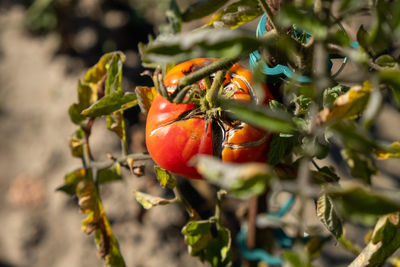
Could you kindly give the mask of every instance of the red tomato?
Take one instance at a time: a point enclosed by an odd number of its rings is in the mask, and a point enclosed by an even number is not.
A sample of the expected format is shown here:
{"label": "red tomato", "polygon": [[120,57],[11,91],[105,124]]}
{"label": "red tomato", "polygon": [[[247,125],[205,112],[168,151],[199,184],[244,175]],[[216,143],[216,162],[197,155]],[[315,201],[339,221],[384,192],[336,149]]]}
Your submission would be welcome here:
{"label": "red tomato", "polygon": [[[200,112],[192,112],[198,107],[195,103],[181,104],[171,103],[160,95],[156,95],[148,114],[146,125],[146,143],[148,151],[155,162],[161,167],[174,173],[190,178],[202,178],[194,167],[189,165],[190,159],[197,154],[214,155],[220,157],[223,161],[236,162],[265,161],[269,142],[269,133],[251,126],[243,122],[219,118],[206,121],[205,114]],[[227,73],[223,84],[225,92],[232,92],[231,98],[243,101],[254,101],[252,86],[253,81],[251,72],[237,63],[231,67]],[[202,67],[216,61],[216,59],[200,58],[184,62],[171,69],[164,78],[164,84],[168,91],[174,91],[180,79]],[[204,80],[196,83],[200,89],[205,89]],[[214,134],[214,144],[212,139]]]}

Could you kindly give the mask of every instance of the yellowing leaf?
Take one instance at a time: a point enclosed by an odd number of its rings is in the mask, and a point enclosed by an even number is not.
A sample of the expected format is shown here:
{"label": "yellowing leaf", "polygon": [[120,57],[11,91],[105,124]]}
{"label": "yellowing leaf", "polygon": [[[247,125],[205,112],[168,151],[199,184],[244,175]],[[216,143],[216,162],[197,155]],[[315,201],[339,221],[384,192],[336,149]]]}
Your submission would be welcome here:
{"label": "yellowing leaf", "polygon": [[396,142],[394,142],[389,146],[385,148],[381,148],[377,150],[376,151],[375,153],[378,159],[382,160],[392,158],[400,158],[400,144],[397,140]]}
{"label": "yellowing leaf", "polygon": [[156,166],[155,165],[155,170],[156,174],[161,186],[165,188],[165,187],[169,187],[167,188],[171,189],[175,188],[176,184],[176,180],[168,171]]}
{"label": "yellowing leaf", "polygon": [[370,82],[364,82],[363,86],[357,86],[351,87],[349,91],[344,94],[340,96],[334,101],[333,108],[331,109],[326,108],[321,111],[318,116],[318,123],[325,123],[334,120],[339,120],[343,118],[350,118],[356,116],[362,112],[366,105],[368,101],[372,88]]}
{"label": "yellowing leaf", "polygon": [[137,97],[138,103],[142,112],[145,114],[147,114],[154,99],[157,93],[155,87],[149,87],[141,86],[137,86],[135,89],[135,90]]}
{"label": "yellowing leaf", "polygon": [[150,195],[142,192],[134,191],[135,196],[137,201],[146,209],[150,209],[156,206],[161,205],[165,205],[171,203],[175,201],[175,199],[170,199],[172,200],[162,198],[155,196]]}

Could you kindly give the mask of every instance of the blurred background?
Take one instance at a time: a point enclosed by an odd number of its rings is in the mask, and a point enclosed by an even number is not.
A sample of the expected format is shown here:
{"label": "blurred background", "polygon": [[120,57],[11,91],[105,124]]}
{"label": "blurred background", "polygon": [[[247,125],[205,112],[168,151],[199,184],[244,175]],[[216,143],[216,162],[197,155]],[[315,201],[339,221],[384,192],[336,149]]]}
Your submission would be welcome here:
{"label": "blurred background", "polygon": [[[143,70],[137,48],[138,42],[148,42],[148,36],[157,33],[157,26],[165,22],[164,10],[169,1],[142,0],[1,0],[0,5],[0,217],[0,267],[15,266],[34,266],[74,267],[103,266],[103,261],[97,257],[93,236],[87,236],[80,231],[81,222],[86,216],[80,213],[75,199],[54,190],[62,184],[65,174],[81,166],[80,160],[71,156],[68,145],[68,138],[76,128],[69,119],[67,110],[76,100],[77,83],[90,66],[94,65],[104,53],[120,49],[125,55],[123,90],[132,90],[138,85],[150,85],[150,78],[139,75]],[[167,194],[157,186],[152,186],[155,180],[135,177],[126,173],[124,181],[103,186],[101,192],[106,212],[128,266],[142,267],[163,266],[202,266],[198,259],[190,257],[180,232],[187,219],[185,212],[176,204],[156,208],[145,214],[136,202],[132,193],[133,189],[142,189],[156,195]],[[97,160],[106,159],[106,152],[120,153],[120,143],[113,133],[106,130],[105,123],[98,121],[94,127],[90,145]],[[136,107],[125,114],[129,122],[130,148],[132,152],[145,152],[144,137],[144,118]],[[376,134],[385,139],[392,141],[400,139],[399,131],[394,131],[393,121],[400,121],[399,113],[387,105],[376,127]],[[185,182],[186,190],[199,210],[205,214],[210,211],[202,198],[207,198],[207,189],[200,194],[189,184]],[[383,167],[382,180],[388,186],[399,185],[384,177],[399,177],[399,167],[394,160],[388,160]],[[337,248],[341,255],[337,257],[325,252],[323,260],[340,266],[350,262],[353,257]],[[233,201],[226,208],[227,214],[235,212],[238,208]],[[312,203],[310,203],[309,215],[318,223]],[[182,0],[178,3],[183,10],[192,1]],[[359,239],[363,236],[351,231],[349,235]],[[231,222],[230,229],[239,227],[237,222]],[[196,185],[199,192],[203,188],[201,183]],[[187,28],[195,26],[188,23]]]}

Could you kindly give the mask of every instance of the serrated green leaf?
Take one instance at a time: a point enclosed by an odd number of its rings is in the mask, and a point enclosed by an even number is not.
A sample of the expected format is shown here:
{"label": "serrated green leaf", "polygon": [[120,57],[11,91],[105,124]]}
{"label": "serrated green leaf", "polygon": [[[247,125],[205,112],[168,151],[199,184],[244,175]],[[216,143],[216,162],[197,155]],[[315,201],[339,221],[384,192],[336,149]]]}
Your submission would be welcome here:
{"label": "serrated green leaf", "polygon": [[183,12],[182,17],[183,21],[187,22],[190,21],[204,17],[213,13],[216,11],[226,3],[229,1],[227,0],[198,0],[193,4],[188,7],[188,9]]}
{"label": "serrated green leaf", "polygon": [[221,160],[211,156],[201,155],[197,155],[192,161],[195,165],[199,173],[205,178],[211,182],[229,191],[233,196],[244,199],[251,197],[251,196],[260,194],[264,192],[270,179],[270,171],[266,164],[256,163],[248,163],[238,164],[222,162]]}
{"label": "serrated green leaf", "polygon": [[165,187],[169,187],[167,188],[172,189],[176,187],[176,180],[173,175],[166,170],[163,169],[159,167],[155,166],[155,170],[156,174],[161,186],[165,188]]}
{"label": "serrated green leaf", "polygon": [[341,95],[348,91],[351,88],[346,86],[341,85],[337,85],[337,86],[330,88],[325,89],[323,92],[323,107],[325,108],[329,108],[329,109],[333,108],[335,100]]}
{"label": "serrated green leaf", "polygon": [[117,91],[105,96],[94,103],[91,106],[81,112],[83,115],[91,117],[97,117],[110,114],[114,112],[123,108],[126,104],[130,103],[131,106],[133,101],[135,101],[133,104],[137,104],[137,98],[135,93],[125,93],[125,94],[121,91]]}
{"label": "serrated green leaf", "polygon": [[273,166],[279,163],[281,159],[282,159],[290,153],[295,145],[297,144],[297,141],[295,136],[287,137],[282,137],[279,135],[273,135],[272,139],[269,146],[268,157],[268,164],[272,165]]}
{"label": "serrated green leaf", "polygon": [[217,267],[231,266],[231,242],[230,231],[226,228],[218,225],[216,236],[213,236],[211,231],[212,223],[209,221],[190,221],[182,230],[183,235],[184,234],[186,243],[188,244],[189,253],[193,256],[197,256],[203,261],[208,261],[212,267]]}
{"label": "serrated green leaf", "polygon": [[176,200],[172,199],[166,199],[159,197],[150,195],[142,192],[134,191],[134,194],[137,201],[146,209],[150,209],[156,206],[162,205],[166,205],[174,202]]}
{"label": "serrated green leaf", "polygon": [[258,1],[252,0],[241,0],[236,2],[229,5],[225,8],[216,13],[208,24],[209,27],[213,25],[217,27],[221,27],[221,25],[231,27],[229,28],[234,29],[258,17],[263,14],[263,12],[258,3]]}
{"label": "serrated green leaf", "polygon": [[343,228],[341,220],[338,215],[335,209],[334,204],[330,196],[326,194],[322,194],[319,198],[317,202],[317,215],[322,222],[333,235],[337,238],[341,237],[341,236],[343,232]]}
{"label": "serrated green leaf", "polygon": [[293,122],[290,114],[282,111],[275,111],[259,106],[250,103],[246,103],[235,101],[225,100],[221,102],[222,107],[229,112],[229,116],[239,120],[244,121],[254,126],[267,130],[274,132],[287,133],[291,133],[295,130],[295,126]]}

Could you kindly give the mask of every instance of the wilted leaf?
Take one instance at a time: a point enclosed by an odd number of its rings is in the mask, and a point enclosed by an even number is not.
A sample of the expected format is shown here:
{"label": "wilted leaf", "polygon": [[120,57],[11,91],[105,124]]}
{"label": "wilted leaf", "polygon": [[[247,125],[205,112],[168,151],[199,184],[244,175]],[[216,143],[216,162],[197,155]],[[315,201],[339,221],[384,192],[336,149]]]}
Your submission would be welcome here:
{"label": "wilted leaf", "polygon": [[188,8],[182,15],[182,19],[186,22],[201,18],[213,13],[216,11],[226,3],[229,1],[227,0],[199,0],[190,6]]}
{"label": "wilted leaf", "polygon": [[125,264],[119,249],[118,241],[113,234],[108,220],[105,215],[101,201],[98,195],[98,191],[91,178],[91,174],[87,172],[84,180],[78,183],[76,192],[79,200],[79,204],[82,212],[88,214],[87,218],[82,221],[82,231],[88,234],[94,232],[99,257],[105,259],[106,266],[125,267]]}
{"label": "wilted leaf", "polygon": [[378,159],[383,160],[383,159],[396,158],[400,158],[400,143],[396,141],[397,142],[394,142],[390,145],[389,146],[384,148],[380,148],[375,151],[375,153]]}
{"label": "wilted leaf", "polygon": [[327,109],[322,110],[318,115],[318,119],[319,123],[325,123],[330,122],[336,120],[340,120],[344,118],[350,118],[354,117],[358,115],[363,111],[365,107],[368,102],[369,97],[372,90],[370,82],[365,82],[362,87],[358,86],[351,87],[349,91],[342,95],[337,98],[336,99],[331,110]]}
{"label": "wilted leaf", "polygon": [[207,261],[214,267],[231,266],[231,242],[230,231],[224,227],[218,226],[216,236],[213,235],[211,231],[212,225],[211,221],[190,221],[182,230],[183,235],[184,234],[186,243],[188,244],[189,253],[193,256],[197,256],[203,261]]}
{"label": "wilted leaf", "polygon": [[229,190],[230,193],[236,197],[241,198],[248,198],[254,195],[260,194],[264,192],[269,181],[271,172],[266,164],[256,163],[245,163],[241,164],[227,163],[213,157],[204,155],[194,157],[193,162],[197,168],[198,172],[205,178],[223,188]]}
{"label": "wilted leaf", "polygon": [[398,212],[389,214],[380,218],[376,224],[370,241],[367,245],[361,252],[358,256],[348,267],[356,267],[361,266],[365,267],[382,266],[385,262],[400,246],[400,224],[399,213]]}
{"label": "wilted leaf", "polygon": [[148,87],[142,86],[138,86],[135,88],[135,92],[137,96],[138,103],[142,112],[145,114],[147,114],[154,99],[157,93],[155,87]]}
{"label": "wilted leaf", "polygon": [[171,189],[175,188],[176,184],[176,179],[168,171],[156,166],[154,166],[156,174],[161,186],[165,188],[165,187],[169,187],[167,188]]}
{"label": "wilted leaf", "polygon": [[358,152],[351,149],[347,149],[342,151],[342,155],[343,157],[346,161],[351,170],[351,175],[356,178],[362,179],[365,183],[370,184],[371,182],[371,176],[377,174],[378,172],[374,159],[369,155],[358,153]]}
{"label": "wilted leaf", "polygon": [[[91,117],[98,117],[104,115],[108,115],[114,112],[123,108],[126,104],[130,103],[130,106],[137,104],[136,98],[136,94],[132,93],[125,93],[125,94],[121,91],[117,91],[105,96],[94,103],[88,108],[82,111],[83,115]],[[135,102],[132,104],[133,100]]]}
{"label": "wilted leaf", "polygon": [[176,200],[172,199],[166,199],[155,196],[150,195],[142,192],[134,191],[135,197],[138,202],[146,209],[150,209],[156,206],[169,204],[174,202]]}
{"label": "wilted leaf", "polygon": [[258,17],[263,14],[263,12],[258,3],[258,1],[252,0],[241,0],[231,4],[214,15],[211,20],[208,24],[209,27],[213,25],[216,27],[220,27],[219,23],[220,24],[230,27],[232,30]]}
{"label": "wilted leaf", "polygon": [[232,117],[269,131],[284,133],[291,133],[295,130],[295,126],[289,113],[281,111],[275,110],[276,111],[259,106],[250,103],[246,103],[235,101],[221,101],[222,107],[224,107],[229,114]]}
{"label": "wilted leaf", "polygon": [[126,137],[125,123],[123,115],[121,111],[117,111],[107,116],[107,128],[112,131],[116,133],[123,141],[124,139],[125,141]]}
{"label": "wilted leaf", "polygon": [[343,231],[341,219],[339,217],[335,209],[334,204],[330,196],[326,194],[322,194],[319,198],[317,202],[317,214],[319,218],[322,222],[333,235],[337,238],[338,238],[342,235]]}
{"label": "wilted leaf", "polygon": [[75,131],[73,135],[70,137],[69,142],[72,155],[76,157],[82,157],[83,155],[83,146],[85,135],[85,134],[82,128],[80,127],[79,129]]}

